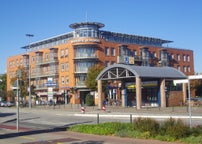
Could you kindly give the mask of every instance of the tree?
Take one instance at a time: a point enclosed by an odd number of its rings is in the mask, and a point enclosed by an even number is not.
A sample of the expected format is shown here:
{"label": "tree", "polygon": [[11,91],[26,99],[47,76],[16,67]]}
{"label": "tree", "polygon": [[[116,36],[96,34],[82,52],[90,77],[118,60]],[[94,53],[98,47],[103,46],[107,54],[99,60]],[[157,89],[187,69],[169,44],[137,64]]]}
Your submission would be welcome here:
{"label": "tree", "polygon": [[7,87],[6,82],[7,84],[7,79],[6,74],[2,74],[0,77],[0,96],[2,101],[5,101],[6,99],[6,93]]}
{"label": "tree", "polygon": [[[18,70],[21,70],[21,77],[19,78],[20,82],[19,80],[20,95],[21,98],[26,97],[28,94],[28,88],[29,84],[28,77],[28,72],[24,67],[20,66],[19,68],[18,66]],[[13,84],[14,86],[15,81],[16,83],[17,77],[13,77],[10,82],[12,86]]]}
{"label": "tree", "polygon": [[87,77],[86,81],[86,85],[89,89],[96,90],[97,90],[97,83],[96,79],[98,75],[104,68],[104,66],[99,64],[95,64],[97,65],[94,65],[88,69]]}

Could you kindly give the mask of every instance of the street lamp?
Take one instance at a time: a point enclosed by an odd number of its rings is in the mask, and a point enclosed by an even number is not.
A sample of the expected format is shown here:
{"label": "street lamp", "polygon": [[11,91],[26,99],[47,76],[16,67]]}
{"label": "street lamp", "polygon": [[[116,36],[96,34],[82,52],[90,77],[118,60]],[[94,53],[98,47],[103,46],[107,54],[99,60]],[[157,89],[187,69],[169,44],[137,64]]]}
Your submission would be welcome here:
{"label": "street lamp", "polygon": [[[30,82],[31,76],[31,71],[30,73],[31,69],[31,64],[30,66],[31,62],[30,53],[29,54],[29,58],[28,71],[29,87],[28,86],[29,98],[29,107],[31,110],[31,82],[30,84],[31,80]],[[33,37],[35,36],[32,34],[26,34],[26,38],[27,36],[29,39],[29,44],[28,48],[26,46],[26,51],[27,53],[27,49],[29,49],[30,52],[30,46],[31,46],[30,42],[30,38]]]}

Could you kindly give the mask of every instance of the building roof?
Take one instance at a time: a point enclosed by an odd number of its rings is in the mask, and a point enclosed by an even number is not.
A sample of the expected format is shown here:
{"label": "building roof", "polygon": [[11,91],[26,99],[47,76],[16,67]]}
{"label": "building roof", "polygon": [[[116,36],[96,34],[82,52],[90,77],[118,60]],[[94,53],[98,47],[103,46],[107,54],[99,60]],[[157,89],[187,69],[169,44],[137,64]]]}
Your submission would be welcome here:
{"label": "building roof", "polygon": [[108,67],[101,71],[96,80],[105,80],[112,79],[129,78],[135,77],[148,78],[157,78],[174,79],[183,79],[187,78],[183,73],[176,69],[172,67],[157,67],[141,66],[129,65],[119,64],[115,64]]}

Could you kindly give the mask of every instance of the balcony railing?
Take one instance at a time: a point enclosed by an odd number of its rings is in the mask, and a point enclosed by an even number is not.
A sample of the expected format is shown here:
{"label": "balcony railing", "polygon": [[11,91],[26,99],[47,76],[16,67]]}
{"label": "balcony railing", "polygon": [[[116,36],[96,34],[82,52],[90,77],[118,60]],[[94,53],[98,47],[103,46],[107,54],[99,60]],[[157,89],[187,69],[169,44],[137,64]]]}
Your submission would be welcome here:
{"label": "balcony railing", "polygon": [[39,72],[31,73],[31,78],[45,77],[47,77],[54,76],[59,74],[59,71],[57,70],[51,70],[53,71],[49,71],[43,72],[44,71]]}
{"label": "balcony railing", "polygon": [[36,65],[43,65],[51,63],[55,63],[58,62],[58,57],[54,57],[54,58],[47,59],[43,59],[36,61]]}

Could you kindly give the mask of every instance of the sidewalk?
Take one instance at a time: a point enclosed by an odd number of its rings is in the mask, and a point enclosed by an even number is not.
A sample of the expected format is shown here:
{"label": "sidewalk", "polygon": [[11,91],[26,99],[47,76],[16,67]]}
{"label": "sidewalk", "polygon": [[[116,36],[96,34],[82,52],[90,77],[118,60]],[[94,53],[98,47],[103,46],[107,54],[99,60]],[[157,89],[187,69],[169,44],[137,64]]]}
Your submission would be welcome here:
{"label": "sidewalk", "polygon": [[36,130],[24,132],[17,133],[13,131],[10,130],[10,132],[6,134],[0,134],[0,142],[3,144],[52,144],[179,144],[181,143],[175,142],[166,142],[155,140],[145,139],[125,138],[118,137],[112,136],[102,136],[98,135],[86,134],[68,131],[59,130],[55,129],[57,130]]}

